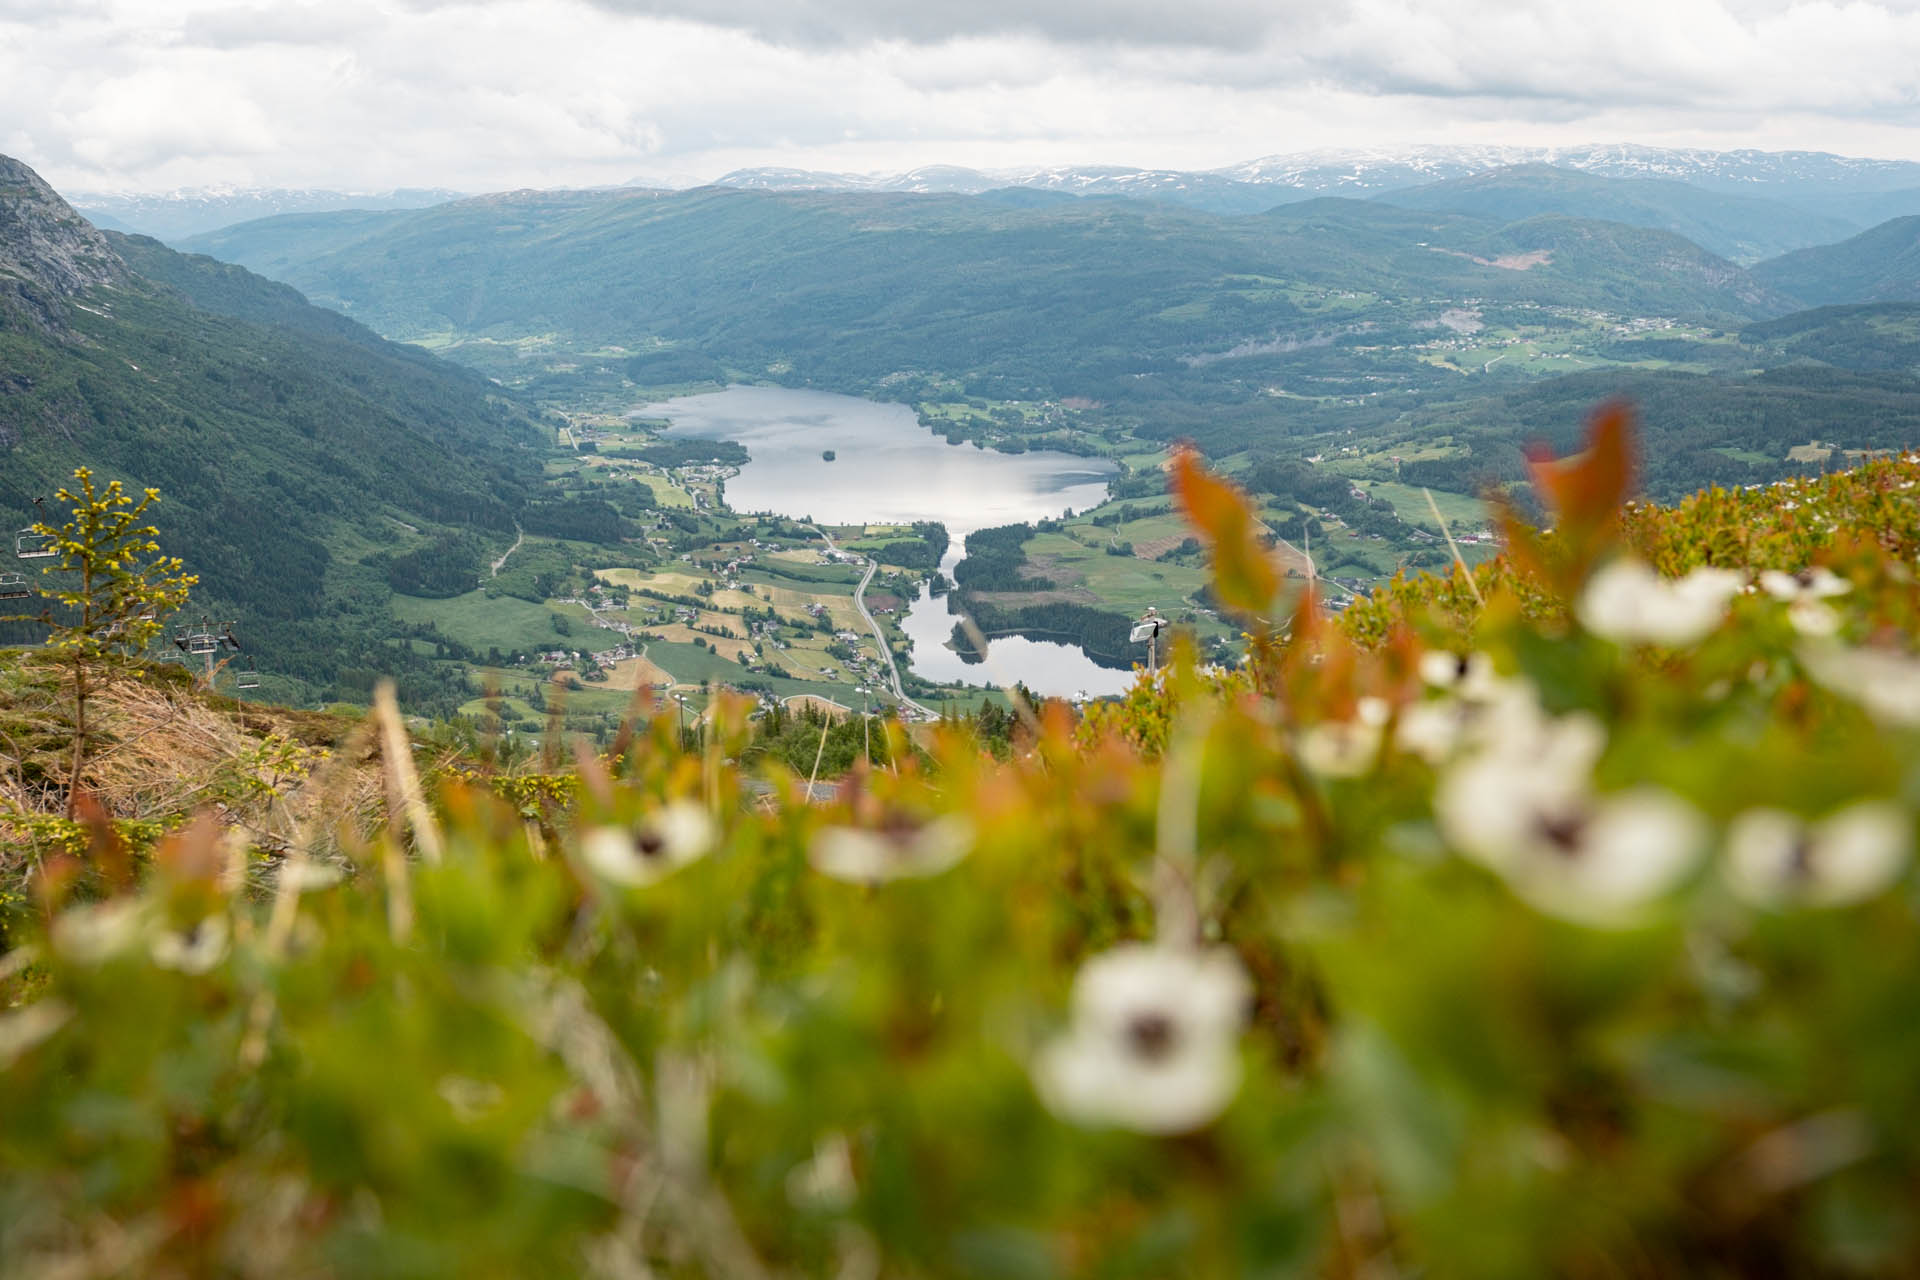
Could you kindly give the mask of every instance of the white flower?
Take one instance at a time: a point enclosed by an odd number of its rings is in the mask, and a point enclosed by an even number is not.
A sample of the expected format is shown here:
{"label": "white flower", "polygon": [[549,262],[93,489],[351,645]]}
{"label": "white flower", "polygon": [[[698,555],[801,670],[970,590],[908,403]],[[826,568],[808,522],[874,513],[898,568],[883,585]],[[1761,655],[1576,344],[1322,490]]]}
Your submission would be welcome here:
{"label": "white flower", "polygon": [[1473,745],[1496,746],[1504,742],[1531,743],[1547,723],[1532,685],[1523,680],[1494,676],[1488,663],[1483,670],[1468,670],[1456,686],[1456,696],[1414,703],[1402,709],[1395,731],[1395,745],[1438,766],[1464,748]]}
{"label": "white flower", "polygon": [[1089,1126],[1116,1126],[1154,1134],[1184,1133],[1210,1123],[1229,1103],[1240,1086],[1238,1039],[1246,1020],[1252,989],[1236,956],[1228,949],[1187,950],[1127,943],[1089,960],[1075,978],[1071,1026],[1040,1053],[1032,1068],[1036,1087],[1047,1107],[1065,1119]]}
{"label": "white flower", "polygon": [[1605,731],[1595,718],[1582,714],[1528,722],[1523,711],[1510,711],[1507,732],[1478,753],[1453,767],[1443,776],[1434,796],[1435,815],[1450,844],[1494,869],[1503,870],[1535,847],[1540,829],[1582,805],[1588,796],[1592,769],[1605,746]]}
{"label": "white flower", "polygon": [[279,883],[295,890],[309,892],[326,888],[340,882],[344,877],[344,870],[336,864],[303,859],[297,861],[289,859],[281,864],[279,875]]}
{"label": "white flower", "polygon": [[1768,808],[1751,809],[1735,818],[1728,830],[1724,872],[1733,890],[1744,899],[1762,906],[1834,906],[1860,901],[1880,893],[1900,877],[1911,853],[1912,822],[1900,808],[1885,801],[1863,801],[1842,809],[1811,825],[1794,814]]}
{"label": "white flower", "polygon": [[1840,615],[1822,601],[1850,592],[1853,584],[1824,567],[1814,567],[1791,574],[1776,570],[1765,571],[1760,575],[1759,584],[1772,598],[1789,604],[1788,619],[1795,630],[1804,635],[1816,637],[1828,637],[1837,633],[1841,625]]}
{"label": "white flower", "polygon": [[1447,771],[1434,797],[1435,816],[1452,846],[1501,874],[1519,894],[1545,911],[1590,924],[1621,923],[1639,906],[1671,889],[1692,868],[1705,836],[1705,823],[1690,805],[1660,788],[1643,787],[1602,795],[1591,789],[1591,770],[1604,745],[1604,731],[1590,716],[1572,715],[1545,724],[1535,736],[1482,752]]}
{"label": "white flower", "polygon": [[1356,777],[1370,769],[1378,757],[1385,725],[1391,716],[1391,705],[1376,696],[1358,699],[1353,719],[1346,721],[1327,721],[1309,727],[1299,736],[1298,753],[1310,770],[1324,777]]}
{"label": "white flower", "polygon": [[948,815],[923,823],[902,819],[878,828],[831,826],[817,832],[810,846],[810,860],[816,869],[833,878],[860,883],[873,883],[909,877],[938,875],[965,857],[972,843],[972,828],[962,817]]}
{"label": "white flower", "polygon": [[1775,599],[1785,602],[1826,599],[1848,593],[1853,588],[1850,582],[1821,565],[1790,574],[1782,571],[1768,569],[1759,575],[1760,586]]}
{"label": "white flower", "polygon": [[1800,659],[1814,679],[1828,688],[1860,703],[1872,717],[1885,723],[1904,726],[1920,725],[1920,661],[1902,654],[1874,648],[1846,648],[1832,644],[1806,644],[1799,651]]}
{"label": "white flower", "polygon": [[1490,658],[1480,653],[1458,654],[1443,650],[1428,650],[1420,655],[1418,669],[1422,679],[1429,685],[1470,699],[1483,700],[1492,696],[1499,682]]}
{"label": "white flower", "polygon": [[630,829],[602,825],[589,831],[582,840],[581,851],[587,863],[602,876],[621,885],[647,886],[703,856],[713,845],[716,834],[714,822],[703,806],[689,800],[674,801],[648,815]]}
{"label": "white flower", "polygon": [[135,946],[144,930],[145,923],[139,903],[123,898],[74,907],[61,914],[53,924],[52,939],[56,951],[66,958],[82,964],[98,965]]}
{"label": "white flower", "polygon": [[150,953],[156,965],[190,974],[203,974],[209,971],[225,957],[228,940],[228,927],[224,916],[209,915],[187,930],[163,932],[154,937],[150,945]]}
{"label": "white flower", "polygon": [[1635,560],[1618,559],[1594,575],[1575,609],[1582,624],[1590,631],[1620,643],[1649,643],[1673,646],[1692,644],[1717,627],[1724,618],[1730,601],[1743,588],[1744,576],[1729,569],[1698,568],[1683,578],[1671,582]]}

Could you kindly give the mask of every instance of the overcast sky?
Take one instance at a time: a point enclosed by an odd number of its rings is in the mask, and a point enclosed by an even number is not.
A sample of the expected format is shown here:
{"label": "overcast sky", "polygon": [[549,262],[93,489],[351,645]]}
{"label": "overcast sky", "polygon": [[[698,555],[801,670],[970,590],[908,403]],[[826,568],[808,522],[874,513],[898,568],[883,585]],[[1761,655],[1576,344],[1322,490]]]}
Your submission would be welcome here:
{"label": "overcast sky", "polygon": [[979,0],[0,0],[0,151],[27,161],[63,190],[156,190],[222,184],[370,189],[431,185],[466,190],[615,183],[649,175],[686,184],[761,163],[872,172],[942,162],[983,167],[1085,162],[1202,169],[1268,154],[1334,147],[1460,142],[1613,142],[1815,150],[1920,160],[1920,0]]}

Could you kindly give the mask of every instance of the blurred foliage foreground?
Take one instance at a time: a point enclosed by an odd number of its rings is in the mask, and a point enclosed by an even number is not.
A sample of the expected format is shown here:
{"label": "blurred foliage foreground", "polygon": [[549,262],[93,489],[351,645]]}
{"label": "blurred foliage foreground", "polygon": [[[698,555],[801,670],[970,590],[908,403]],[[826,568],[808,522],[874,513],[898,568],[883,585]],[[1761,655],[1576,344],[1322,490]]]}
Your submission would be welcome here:
{"label": "blurred foliage foreground", "polygon": [[1202,672],[1187,659],[1084,717],[1043,705],[1002,762],[956,732],[849,774],[825,804],[779,762],[741,769],[745,708],[724,708],[692,751],[663,716],[603,753],[518,778],[416,766],[390,698],[336,757],[383,770],[386,818],[322,842],[325,805],[271,855],[208,815],[130,858],[102,822],[90,850],[37,865],[29,933],[0,962],[0,1269],[11,1275],[1609,1276],[1920,1273],[1920,905],[1909,866],[1920,787],[1920,657],[1914,656],[1920,458],[1881,459],[1846,474],[1653,509],[1629,503],[1631,426],[1602,410],[1584,455],[1534,463],[1550,535],[1508,521],[1506,554],[1473,575],[1404,580],[1334,623],[1283,589],[1245,505],[1189,456],[1175,462],[1174,489],[1213,554],[1221,600],[1244,615],[1251,657],[1239,671]]}

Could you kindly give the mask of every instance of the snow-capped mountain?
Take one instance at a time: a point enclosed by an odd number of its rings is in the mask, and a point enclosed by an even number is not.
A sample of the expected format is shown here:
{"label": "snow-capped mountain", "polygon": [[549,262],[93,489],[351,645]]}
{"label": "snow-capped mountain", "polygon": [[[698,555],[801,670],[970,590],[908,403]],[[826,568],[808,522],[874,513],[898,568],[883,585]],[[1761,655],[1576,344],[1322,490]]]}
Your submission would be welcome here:
{"label": "snow-capped mountain", "polygon": [[209,187],[154,194],[117,192],[65,192],[69,203],[96,225],[112,230],[150,235],[164,241],[175,241],[245,221],[284,214],[326,212],[349,209],[379,210],[421,208],[459,198],[462,193],[438,189],[404,189],[375,192],[344,192],[331,190]]}
{"label": "snow-capped mountain", "polygon": [[1816,152],[1715,151],[1615,144],[1568,147],[1460,146],[1324,150],[1272,155],[1203,172],[1109,166],[1066,166],[986,170],[934,165],[898,174],[851,174],[776,168],[739,169],[716,180],[716,185],[766,190],[898,191],[973,194],[1005,186],[1091,196],[1131,197],[1192,206],[1220,213],[1245,213],[1316,196],[1364,198],[1518,165],[1549,165],[1615,178],[1681,181],[1711,191],[1772,199],[1865,225],[1891,215],[1880,210],[1909,204],[1920,189],[1920,163],[1856,158]]}

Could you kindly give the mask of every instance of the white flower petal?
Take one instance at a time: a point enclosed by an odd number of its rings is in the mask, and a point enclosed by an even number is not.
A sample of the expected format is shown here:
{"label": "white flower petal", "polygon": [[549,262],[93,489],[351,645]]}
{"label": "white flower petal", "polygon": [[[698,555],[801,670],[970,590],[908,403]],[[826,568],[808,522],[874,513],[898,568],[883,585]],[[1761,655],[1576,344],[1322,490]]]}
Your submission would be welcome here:
{"label": "white flower petal", "polygon": [[156,965],[190,974],[204,974],[216,966],[226,955],[229,932],[226,918],[218,915],[210,915],[189,930],[164,932],[155,937],[150,944],[150,953]]}
{"label": "white flower petal", "polygon": [[591,868],[610,881],[629,886],[647,886],[701,857],[712,847],[717,834],[713,820],[703,806],[691,801],[675,801],[647,815],[631,830],[605,825],[589,830],[581,840],[581,855]]}
{"label": "white flower petal", "polygon": [[1113,1126],[1161,1136],[1190,1132],[1208,1124],[1225,1109],[1239,1089],[1241,1067],[1235,1051],[1212,1045],[1174,1053],[1162,1064],[1141,1064],[1119,1054],[1108,1039],[1077,1031],[1052,1042],[1040,1054],[1032,1071],[1036,1087],[1047,1108],[1067,1120],[1088,1127]]}
{"label": "white flower petal", "polygon": [[140,905],[132,899],[123,898],[71,908],[63,913],[53,923],[52,938],[55,950],[65,958],[84,964],[96,965],[111,959],[136,945],[144,931],[145,923]]}
{"label": "white flower petal", "polygon": [[972,846],[972,825],[958,815],[947,815],[910,829],[892,830],[844,826],[828,826],[815,834],[808,855],[815,869],[831,877],[858,883],[875,883],[908,877],[932,876],[943,872],[961,860]]}
{"label": "white flower petal", "polygon": [[1903,726],[1920,725],[1920,662],[1906,655],[1873,648],[1848,648],[1834,644],[1807,643],[1798,650],[1802,662],[1814,679],[1831,690],[1858,701],[1871,716],[1885,723]]}
{"label": "white flower petal", "polygon": [[1698,568],[1677,581],[1669,581],[1637,561],[1621,558],[1603,568],[1591,578],[1575,610],[1586,629],[1619,643],[1650,643],[1671,646],[1688,645],[1702,638],[1724,619],[1730,599],[1742,589],[1745,576],[1728,569]]}
{"label": "white flower petal", "polygon": [[1863,801],[1838,811],[1818,823],[1808,824],[1795,815],[1766,807],[1741,813],[1729,826],[1723,870],[1730,886],[1741,898],[1761,906],[1839,906],[1878,895],[1899,878],[1911,856],[1912,822],[1899,807],[1883,801]]}
{"label": "white flower petal", "polygon": [[1139,1010],[1178,1007],[1181,1017],[1211,1034],[1237,1034],[1244,1022],[1252,988],[1234,951],[1224,947],[1193,950],[1132,943],[1121,944],[1088,960],[1076,976],[1072,1000],[1076,1021],[1112,1032],[1122,1029]]}
{"label": "white flower petal", "polygon": [[1611,924],[1630,921],[1633,910],[1673,889],[1695,865],[1706,837],[1706,823],[1688,803],[1659,788],[1641,787],[1596,798],[1577,833],[1565,842],[1538,840],[1527,858],[1516,865],[1511,877],[1518,891],[1544,910],[1586,923]]}
{"label": "white flower petal", "polygon": [[1226,947],[1197,951],[1126,943],[1088,961],[1075,980],[1072,1027],[1042,1050],[1032,1067],[1035,1085],[1046,1105],[1064,1118],[1085,1125],[1112,1125],[1155,1134],[1184,1133],[1209,1123],[1230,1103],[1241,1081],[1237,1042],[1246,1018],[1251,988],[1236,956]]}

